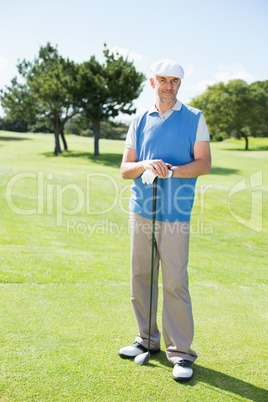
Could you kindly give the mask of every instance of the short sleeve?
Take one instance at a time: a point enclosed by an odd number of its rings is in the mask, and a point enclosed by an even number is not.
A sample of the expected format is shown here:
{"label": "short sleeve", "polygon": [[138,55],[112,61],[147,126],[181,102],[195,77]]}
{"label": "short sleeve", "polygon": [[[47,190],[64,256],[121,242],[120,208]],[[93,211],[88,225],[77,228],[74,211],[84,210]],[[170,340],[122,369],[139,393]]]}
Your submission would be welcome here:
{"label": "short sleeve", "polygon": [[210,141],[210,138],[207,126],[203,114],[201,114],[199,119],[197,131],[196,136],[196,141],[194,142],[209,141]]}
{"label": "short sleeve", "polygon": [[133,120],[129,128],[126,139],[125,143],[125,147],[128,148],[136,149],[136,133],[134,125],[134,124]]}

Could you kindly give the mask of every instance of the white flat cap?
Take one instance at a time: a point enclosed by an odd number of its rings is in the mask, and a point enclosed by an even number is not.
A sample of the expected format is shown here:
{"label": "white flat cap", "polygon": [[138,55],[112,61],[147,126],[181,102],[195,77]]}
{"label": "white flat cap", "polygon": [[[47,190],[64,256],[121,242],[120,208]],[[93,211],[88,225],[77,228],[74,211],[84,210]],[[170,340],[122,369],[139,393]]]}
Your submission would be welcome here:
{"label": "white flat cap", "polygon": [[152,73],[156,76],[167,76],[179,78],[183,78],[184,76],[184,71],[182,67],[177,63],[172,60],[168,59],[163,59],[155,62],[151,65],[150,69]]}

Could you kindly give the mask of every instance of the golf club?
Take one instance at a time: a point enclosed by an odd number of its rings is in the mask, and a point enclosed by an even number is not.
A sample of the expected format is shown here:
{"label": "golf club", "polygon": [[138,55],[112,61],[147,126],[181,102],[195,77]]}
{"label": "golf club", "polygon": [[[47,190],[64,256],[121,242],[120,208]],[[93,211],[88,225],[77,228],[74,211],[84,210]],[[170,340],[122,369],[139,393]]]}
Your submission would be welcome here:
{"label": "golf club", "polygon": [[152,305],[153,283],[153,279],[154,257],[154,252],[155,232],[155,228],[156,208],[157,186],[157,176],[154,180],[153,185],[153,198],[152,219],[152,243],[151,264],[151,271],[150,292],[150,297],[149,318],[149,325],[148,346],[148,351],[137,356],[136,356],[134,360],[136,364],[142,365],[146,365],[149,361],[150,357],[150,348],[151,326],[151,321]]}

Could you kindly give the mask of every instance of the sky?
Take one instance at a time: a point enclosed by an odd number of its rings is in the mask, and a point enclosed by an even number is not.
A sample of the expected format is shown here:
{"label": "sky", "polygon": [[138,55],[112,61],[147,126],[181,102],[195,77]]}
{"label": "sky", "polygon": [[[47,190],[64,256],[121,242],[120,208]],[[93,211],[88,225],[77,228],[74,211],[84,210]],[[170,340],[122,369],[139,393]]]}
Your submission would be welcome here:
{"label": "sky", "polygon": [[[103,60],[103,50],[104,42],[111,49],[129,57],[135,64],[137,70],[143,72],[147,78],[141,95],[134,103],[139,114],[154,103],[154,93],[149,83],[150,73],[150,66],[154,61],[165,58],[173,59],[182,65],[185,71],[185,75],[177,97],[184,103],[189,103],[191,99],[203,93],[207,87],[221,81],[225,82],[239,78],[249,83],[268,79],[268,53],[267,49],[268,31],[268,0],[192,0],[188,1],[176,0],[163,1],[139,0],[132,1],[122,0],[101,0],[97,1],[85,0],[0,0],[0,88],[4,88],[17,73],[16,63],[21,59],[33,60],[38,53],[39,48],[48,42],[57,47],[60,54],[77,62],[83,62],[94,54],[99,61]],[[0,117],[4,112],[0,107]]]}

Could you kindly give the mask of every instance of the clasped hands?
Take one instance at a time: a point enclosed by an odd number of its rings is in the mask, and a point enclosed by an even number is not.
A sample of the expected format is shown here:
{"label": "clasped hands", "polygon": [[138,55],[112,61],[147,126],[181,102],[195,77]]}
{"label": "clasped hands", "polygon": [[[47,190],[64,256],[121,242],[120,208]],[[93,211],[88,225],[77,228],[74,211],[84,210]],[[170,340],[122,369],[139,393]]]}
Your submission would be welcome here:
{"label": "clasped hands", "polygon": [[144,166],[145,170],[141,177],[142,179],[142,183],[145,184],[149,185],[153,183],[154,179],[157,177],[164,178],[168,178],[172,177],[173,173],[171,169],[172,165],[170,164],[165,163],[161,160],[152,160],[148,161],[145,161],[145,165]]}

